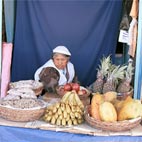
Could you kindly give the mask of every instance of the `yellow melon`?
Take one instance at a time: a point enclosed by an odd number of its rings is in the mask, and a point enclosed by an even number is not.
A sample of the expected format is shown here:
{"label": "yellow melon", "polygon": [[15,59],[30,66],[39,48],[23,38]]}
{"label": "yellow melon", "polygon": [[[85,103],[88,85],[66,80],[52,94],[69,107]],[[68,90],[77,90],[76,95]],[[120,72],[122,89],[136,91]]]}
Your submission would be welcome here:
{"label": "yellow melon", "polygon": [[111,91],[104,93],[104,97],[105,101],[113,102],[117,97],[117,92]]}
{"label": "yellow melon", "polygon": [[94,93],[94,94],[91,101],[91,111],[90,112],[92,117],[96,119],[96,120],[100,120],[99,107],[99,106],[103,101],[104,103],[104,98],[102,94],[96,93]]}
{"label": "yellow melon", "polygon": [[98,93],[93,93],[93,96],[91,101],[91,105],[95,103],[100,104],[103,102],[104,102],[104,96],[102,94]]}
{"label": "yellow melon", "polygon": [[140,116],[142,116],[142,104],[136,101],[129,101],[124,104],[123,105],[123,106],[120,110],[118,114],[118,121],[126,120],[136,118]]}
{"label": "yellow melon", "polygon": [[99,108],[99,112],[101,120],[107,122],[112,122],[117,121],[117,113],[115,108],[112,103],[108,102],[102,102],[104,103],[100,104]]}
{"label": "yellow melon", "polygon": [[118,113],[122,107],[124,102],[124,100],[119,100],[115,99],[117,100],[113,101],[113,104],[117,112]]}

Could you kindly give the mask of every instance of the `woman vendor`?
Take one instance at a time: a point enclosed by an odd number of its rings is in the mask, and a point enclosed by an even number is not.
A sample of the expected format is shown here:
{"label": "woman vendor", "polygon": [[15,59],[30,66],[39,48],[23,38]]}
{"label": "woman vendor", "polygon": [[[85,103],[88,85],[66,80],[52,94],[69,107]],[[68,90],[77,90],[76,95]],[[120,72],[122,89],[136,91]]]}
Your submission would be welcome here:
{"label": "woman vendor", "polygon": [[77,77],[75,76],[75,72],[74,65],[69,61],[71,56],[71,54],[69,50],[64,46],[57,46],[57,47],[53,49],[53,52],[52,59],[48,60],[46,63],[36,70],[35,74],[34,76],[35,80],[39,80],[39,81],[43,82],[44,86],[45,86],[45,90],[49,92],[53,92],[55,91],[55,87],[59,85],[65,85],[66,83],[75,82],[77,81]]}

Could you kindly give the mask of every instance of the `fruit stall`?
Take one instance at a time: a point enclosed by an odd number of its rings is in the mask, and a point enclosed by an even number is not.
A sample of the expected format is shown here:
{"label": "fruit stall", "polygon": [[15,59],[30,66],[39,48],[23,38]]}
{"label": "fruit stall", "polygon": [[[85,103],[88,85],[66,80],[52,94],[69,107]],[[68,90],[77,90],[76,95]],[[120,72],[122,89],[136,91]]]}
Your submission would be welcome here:
{"label": "fruit stall", "polygon": [[[33,138],[32,135],[38,139],[45,141],[50,134],[53,139],[50,141],[54,141],[52,136],[55,135],[58,137],[54,138],[58,141],[65,141],[59,136],[63,135],[69,140],[68,138],[73,136],[75,141],[78,141],[78,137],[79,138],[86,141],[87,136],[89,137],[88,142],[91,138],[97,140],[97,137],[105,136],[109,136],[108,140],[112,139],[113,142],[114,136],[122,137],[128,137],[128,141],[131,136],[137,137],[142,135],[141,119],[142,111],[142,106],[141,101],[137,99],[133,99],[130,94],[124,98],[122,97],[118,97],[116,91],[108,91],[104,93],[94,92],[76,83],[66,84],[57,88],[57,93],[53,94],[47,93],[42,96],[43,84],[40,82],[32,80],[20,80],[22,81],[12,82],[9,85],[8,95],[0,100],[0,130],[7,129],[11,130],[13,137],[16,130],[18,134],[22,133],[24,134],[20,137],[26,141],[25,134],[30,136],[30,141],[36,141],[35,139],[31,140]],[[6,140],[6,138],[2,137],[1,138],[2,141]],[[85,137],[84,139],[82,138],[83,134]],[[42,135],[36,134],[38,133]],[[46,136],[44,137],[44,133]],[[98,137],[98,141],[100,140]]]}
{"label": "fruit stall", "polygon": [[[32,79],[13,81],[9,82],[6,96],[0,99],[0,142],[5,142],[10,140],[12,142],[36,142],[57,141],[61,142],[70,141],[76,142],[83,141],[87,142],[94,141],[116,142],[123,141],[129,142],[138,141],[142,141],[142,104],[141,99],[142,85],[142,76],[141,78],[142,70],[141,66],[142,40],[141,41],[142,33],[142,27],[139,26],[138,31],[137,53],[136,58],[136,68],[133,67],[132,62],[128,62],[128,64],[117,65],[113,63],[110,56],[104,56],[101,58],[97,67],[96,80],[89,86],[82,85],[78,83],[67,83],[64,85],[56,87],[56,92],[52,93],[44,91],[44,87],[43,83]],[[139,24],[142,25],[142,0],[139,1]],[[132,86],[132,79],[135,74],[134,86]]]}

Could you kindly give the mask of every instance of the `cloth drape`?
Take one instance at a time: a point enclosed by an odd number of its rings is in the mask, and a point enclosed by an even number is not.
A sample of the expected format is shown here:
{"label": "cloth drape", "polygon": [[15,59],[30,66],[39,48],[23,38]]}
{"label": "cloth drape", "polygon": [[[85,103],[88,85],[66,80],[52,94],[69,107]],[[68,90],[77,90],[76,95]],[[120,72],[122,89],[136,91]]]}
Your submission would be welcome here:
{"label": "cloth drape", "polygon": [[2,45],[2,66],[1,81],[1,93],[0,97],[2,98],[6,96],[7,94],[8,87],[10,80],[11,64],[12,53],[13,45],[12,43],[8,43],[4,42]]}
{"label": "cloth drape", "polygon": [[15,14],[15,2],[14,0],[10,0],[10,1],[5,0],[4,2],[3,0],[4,6],[4,14],[6,33],[6,40],[7,41],[3,42],[2,47],[2,61],[1,82],[1,93],[0,97],[2,98],[6,96],[7,94],[8,86],[11,79],[11,66],[12,54],[13,46],[14,34],[14,30]]}
{"label": "cloth drape", "polygon": [[92,0],[84,1],[64,1],[60,0],[56,1],[42,1],[38,0],[34,1],[17,1],[16,22],[15,36],[13,57],[12,68],[12,81],[15,81],[23,79],[29,79],[33,78],[36,70],[48,60],[51,58],[52,51],[55,47],[59,45],[63,45],[67,47],[72,53],[71,60],[75,67],[76,72],[79,80],[82,85],[86,86],[94,82],[96,75],[98,65],[102,57],[111,54],[113,59],[114,59],[117,41],[119,26],[122,5],[122,1],[103,0],[99,1],[90,1]]}
{"label": "cloth drape", "polygon": [[[10,142],[91,142],[89,141],[96,142],[134,142],[141,142],[142,140],[142,136],[138,135],[139,133],[138,131],[137,134],[138,136],[125,135],[127,134],[124,131],[124,135],[118,135],[118,132],[116,135],[110,136],[102,136],[102,134],[101,129],[98,133],[98,131],[96,131],[96,135],[81,134],[77,134],[65,132],[61,132],[60,129],[57,131],[53,131],[37,129],[32,129],[16,127],[0,126],[1,136],[0,138],[1,142],[9,142],[10,139]],[[135,132],[134,134],[136,135]],[[100,134],[101,136],[98,135]],[[113,134],[115,134],[114,132]]]}
{"label": "cloth drape", "polygon": [[13,0],[8,1],[10,0],[5,0],[4,3],[4,14],[5,20],[6,34],[6,39],[7,41],[5,42],[12,43],[13,43],[14,38],[14,34],[15,20],[15,12],[16,8],[15,4],[16,6],[16,2],[17,1]]}
{"label": "cloth drape", "polygon": [[132,56],[133,57],[135,57],[136,49],[137,42],[138,28],[138,24],[137,20],[138,16],[138,7],[139,1],[137,0],[133,0],[132,7],[131,8],[130,15],[132,18],[132,20],[130,24],[129,33],[129,43],[128,41],[129,49],[128,54]]}

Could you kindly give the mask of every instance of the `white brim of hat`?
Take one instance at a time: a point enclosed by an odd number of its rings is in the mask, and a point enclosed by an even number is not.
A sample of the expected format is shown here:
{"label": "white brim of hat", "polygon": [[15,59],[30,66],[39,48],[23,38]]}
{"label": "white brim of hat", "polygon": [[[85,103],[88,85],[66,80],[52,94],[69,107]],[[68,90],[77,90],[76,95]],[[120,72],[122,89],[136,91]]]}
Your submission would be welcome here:
{"label": "white brim of hat", "polygon": [[53,53],[59,53],[64,54],[70,56],[71,56],[71,54],[69,50],[64,46],[57,46],[57,47],[53,49]]}

